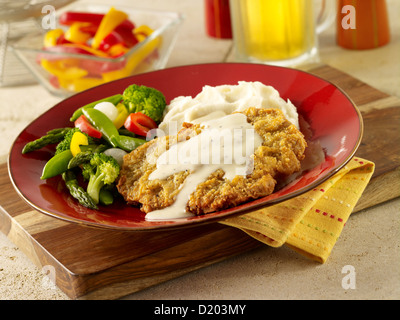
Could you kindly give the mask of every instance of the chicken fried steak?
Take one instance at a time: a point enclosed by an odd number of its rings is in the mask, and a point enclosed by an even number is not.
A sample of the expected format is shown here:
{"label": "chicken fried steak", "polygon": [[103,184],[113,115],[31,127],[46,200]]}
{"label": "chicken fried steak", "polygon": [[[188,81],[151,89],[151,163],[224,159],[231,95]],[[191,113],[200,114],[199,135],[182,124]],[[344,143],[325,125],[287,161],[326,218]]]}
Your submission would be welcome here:
{"label": "chicken fried steak", "polygon": [[[262,139],[262,144],[255,151],[253,156],[254,168],[250,174],[244,175],[237,175],[231,180],[225,179],[223,169],[218,169],[209,175],[207,179],[197,185],[194,192],[190,196],[186,207],[186,211],[199,215],[233,207],[248,201],[272,194],[278,179],[287,176],[300,170],[300,162],[304,157],[306,142],[303,135],[291,122],[286,119],[281,111],[277,109],[260,109],[252,107],[240,112],[247,117],[247,122],[253,126],[255,131]],[[156,159],[168,148],[177,142],[187,140],[201,133],[200,125],[185,124],[177,136],[169,136],[157,138],[141,146],[124,157],[124,161],[117,186],[119,191],[127,202],[132,205],[139,206],[145,213],[171,206],[174,202],[190,172],[186,171],[177,172],[164,179],[149,179],[150,174],[156,170]]]}

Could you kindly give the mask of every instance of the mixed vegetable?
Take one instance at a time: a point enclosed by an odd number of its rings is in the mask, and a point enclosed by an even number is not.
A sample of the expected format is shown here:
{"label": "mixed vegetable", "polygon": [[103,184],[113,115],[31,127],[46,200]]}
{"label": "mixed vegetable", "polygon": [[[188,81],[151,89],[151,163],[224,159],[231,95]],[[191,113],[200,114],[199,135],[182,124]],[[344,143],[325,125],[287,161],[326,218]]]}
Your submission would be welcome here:
{"label": "mixed vegetable", "polygon": [[[50,30],[45,34],[43,42],[45,53],[40,53],[37,58],[38,62],[45,70],[51,74],[50,83],[54,86],[63,88],[69,91],[76,92],[113,80],[131,75],[135,69],[140,63],[149,58],[161,43],[161,39],[157,37],[145,44],[132,54],[120,59],[116,59],[122,56],[153,33],[152,29],[146,25],[137,26],[131,21],[126,13],[112,7],[106,14],[68,11],[63,13],[59,18],[60,28]],[[95,58],[110,58],[104,60]],[[82,56],[77,58],[76,53]]]}
{"label": "mixed vegetable", "polygon": [[112,204],[114,197],[117,193],[115,183],[118,178],[124,155],[146,142],[146,136],[149,130],[154,129],[161,120],[166,106],[165,96],[159,91],[150,87],[133,84],[126,88],[122,94],[118,94],[90,103],[77,109],[69,119],[74,125],[73,127],[59,128],[51,130],[41,137],[26,144],[22,150],[23,154],[35,151],[49,145],[56,144],[54,156],[47,161],[43,169],[41,179],[48,179],[60,175],[64,181],[70,193],[81,205],[93,209],[98,209],[98,204],[107,205]]}

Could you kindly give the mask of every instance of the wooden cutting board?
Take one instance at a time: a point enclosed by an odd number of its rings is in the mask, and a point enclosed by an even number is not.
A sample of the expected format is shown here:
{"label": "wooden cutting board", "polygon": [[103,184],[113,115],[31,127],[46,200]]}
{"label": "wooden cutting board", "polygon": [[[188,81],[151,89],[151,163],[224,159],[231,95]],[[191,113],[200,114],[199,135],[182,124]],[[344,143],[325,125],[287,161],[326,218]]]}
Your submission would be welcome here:
{"label": "wooden cutting board", "polygon": [[[214,263],[262,245],[240,230],[215,223],[184,230],[134,233],[95,229],[73,224],[49,217],[34,210],[19,197],[10,182],[6,163],[1,163],[0,168],[0,230],[4,233],[40,268],[47,266],[53,270],[57,286],[72,299],[114,299],[132,293]],[[364,121],[364,138],[356,155],[375,162],[376,170],[372,179],[356,207],[355,212],[400,196],[400,99],[383,93],[344,73],[328,66],[322,65],[309,71],[340,86],[353,100],[362,112]]]}

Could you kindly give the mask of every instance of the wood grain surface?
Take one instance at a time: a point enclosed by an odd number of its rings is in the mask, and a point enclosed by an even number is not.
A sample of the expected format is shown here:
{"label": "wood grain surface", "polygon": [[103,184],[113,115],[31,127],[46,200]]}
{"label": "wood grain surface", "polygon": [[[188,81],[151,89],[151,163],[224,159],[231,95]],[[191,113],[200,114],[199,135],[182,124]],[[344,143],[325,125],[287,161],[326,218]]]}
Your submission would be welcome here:
{"label": "wood grain surface", "polygon": [[[54,267],[57,286],[73,299],[114,299],[132,293],[255,248],[261,244],[241,231],[236,229],[215,223],[183,230],[133,233],[96,229],[66,222],[41,214],[33,209],[21,199],[14,189],[8,177],[7,165],[3,162],[0,166],[0,230],[4,233],[40,268],[48,265]],[[385,94],[352,77],[326,65],[321,65],[309,71],[341,87],[361,110],[364,121],[364,137],[356,155],[375,162],[376,170],[372,179],[355,209],[355,212],[400,196],[400,99]]]}

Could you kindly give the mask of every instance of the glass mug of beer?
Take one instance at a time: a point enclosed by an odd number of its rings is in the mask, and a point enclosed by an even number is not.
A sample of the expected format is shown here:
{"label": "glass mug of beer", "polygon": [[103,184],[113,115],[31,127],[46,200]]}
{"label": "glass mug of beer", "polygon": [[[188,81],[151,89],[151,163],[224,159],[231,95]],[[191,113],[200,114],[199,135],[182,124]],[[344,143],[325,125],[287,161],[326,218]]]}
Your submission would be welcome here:
{"label": "glass mug of beer", "polygon": [[[294,66],[318,61],[318,47],[317,34],[326,29],[336,18],[336,3],[332,0],[320,0],[316,3],[312,0],[230,0],[230,5],[233,35],[236,57],[239,61],[246,62],[260,63],[284,66]],[[315,5],[320,4],[320,11],[317,15]]]}

